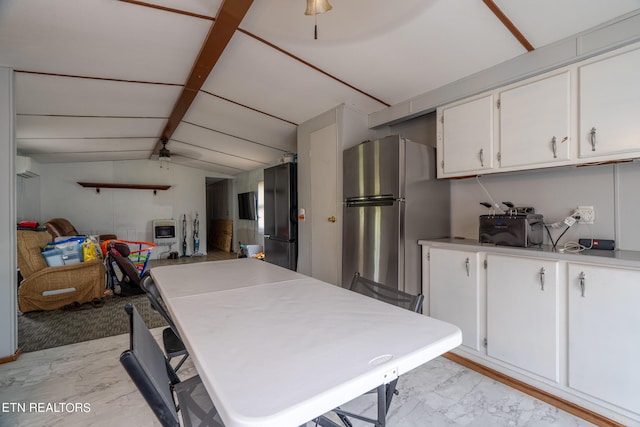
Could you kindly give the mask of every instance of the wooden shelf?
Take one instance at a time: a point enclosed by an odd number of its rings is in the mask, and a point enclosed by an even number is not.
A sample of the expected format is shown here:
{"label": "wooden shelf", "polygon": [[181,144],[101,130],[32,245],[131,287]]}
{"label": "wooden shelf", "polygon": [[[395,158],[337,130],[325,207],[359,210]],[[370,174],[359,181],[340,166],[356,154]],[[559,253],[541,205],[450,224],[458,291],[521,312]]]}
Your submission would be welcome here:
{"label": "wooden shelf", "polygon": [[133,184],[102,183],[84,182],[77,182],[80,186],[91,188],[95,188],[97,193],[99,193],[101,188],[111,188],[130,189],[153,190],[154,194],[156,194],[157,190],[167,190],[172,186],[168,185],[155,185]]}

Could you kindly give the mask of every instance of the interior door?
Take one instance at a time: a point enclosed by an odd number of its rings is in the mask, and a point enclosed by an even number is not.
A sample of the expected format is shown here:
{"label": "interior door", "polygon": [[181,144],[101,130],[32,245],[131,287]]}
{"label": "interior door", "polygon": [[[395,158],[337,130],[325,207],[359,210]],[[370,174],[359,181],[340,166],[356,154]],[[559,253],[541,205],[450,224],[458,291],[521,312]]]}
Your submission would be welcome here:
{"label": "interior door", "polygon": [[338,221],[338,205],[337,174],[338,144],[336,123],[316,131],[310,134],[311,186],[311,209],[308,213],[308,218],[311,222],[311,273],[312,277],[337,285],[340,281],[340,261],[341,257],[340,238],[341,225]]}

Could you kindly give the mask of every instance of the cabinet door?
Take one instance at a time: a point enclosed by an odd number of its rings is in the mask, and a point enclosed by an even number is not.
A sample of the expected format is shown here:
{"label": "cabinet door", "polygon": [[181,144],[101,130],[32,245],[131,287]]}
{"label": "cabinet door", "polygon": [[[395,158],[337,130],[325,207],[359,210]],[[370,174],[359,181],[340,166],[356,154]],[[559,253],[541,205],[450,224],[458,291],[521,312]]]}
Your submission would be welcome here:
{"label": "cabinet door", "polygon": [[438,160],[440,164],[438,176],[464,175],[473,172],[479,172],[493,168],[494,110],[494,95],[488,95],[477,99],[442,109],[438,123],[439,130],[438,135]]}
{"label": "cabinet door", "polygon": [[471,252],[434,248],[430,248],[430,316],[454,324],[462,330],[462,345],[469,347],[476,351],[480,350],[480,336],[479,253]]}
{"label": "cabinet door", "polygon": [[580,108],[579,119],[579,154],[581,158],[609,155],[619,153],[640,153],[640,85],[637,80],[640,73],[640,49],[638,49],[592,63],[579,68],[579,104]]}
{"label": "cabinet door", "polygon": [[640,336],[638,330],[640,323],[640,270],[575,264],[569,264],[569,366],[569,386],[580,391],[640,414]]}
{"label": "cabinet door", "polygon": [[490,356],[554,381],[559,382],[559,306],[558,297],[559,261],[488,254],[487,260],[487,354]]}
{"label": "cabinet door", "polygon": [[566,71],[560,74],[507,90],[500,93],[500,167],[510,167],[532,165],[541,166],[568,160],[570,152],[570,73]]}

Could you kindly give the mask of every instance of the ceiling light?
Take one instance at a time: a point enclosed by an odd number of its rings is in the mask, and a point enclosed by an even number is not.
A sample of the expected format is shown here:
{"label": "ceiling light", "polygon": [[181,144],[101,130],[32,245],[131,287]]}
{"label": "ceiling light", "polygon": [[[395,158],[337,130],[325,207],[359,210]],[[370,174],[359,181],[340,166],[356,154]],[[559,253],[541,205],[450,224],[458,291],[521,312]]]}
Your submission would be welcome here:
{"label": "ceiling light", "polygon": [[307,0],[307,6],[304,14],[310,16],[313,15],[315,21],[314,25],[314,39],[317,39],[317,15],[324,13],[332,9],[332,6],[330,5],[328,0]]}
{"label": "ceiling light", "polygon": [[327,0],[307,0],[307,7],[304,15],[315,15],[324,13],[332,9],[332,7]]}

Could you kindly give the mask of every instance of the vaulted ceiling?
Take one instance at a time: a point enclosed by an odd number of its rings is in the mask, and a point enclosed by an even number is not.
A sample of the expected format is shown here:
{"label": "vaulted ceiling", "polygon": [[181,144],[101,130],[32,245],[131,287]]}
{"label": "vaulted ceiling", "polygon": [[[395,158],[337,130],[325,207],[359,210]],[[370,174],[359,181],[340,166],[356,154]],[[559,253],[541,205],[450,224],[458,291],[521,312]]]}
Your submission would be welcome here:
{"label": "vaulted ceiling", "polygon": [[[233,175],[273,163],[285,153],[295,151],[297,125],[342,103],[365,113],[373,113],[513,58],[640,9],[640,0],[401,0],[331,0],[334,9],[316,17],[304,16],[305,0],[36,0],[0,0],[0,64],[15,69],[16,140],[19,153],[43,163],[140,159],[151,159],[165,137],[174,162],[223,175]],[[314,39],[314,22],[318,28],[318,39]]]}

